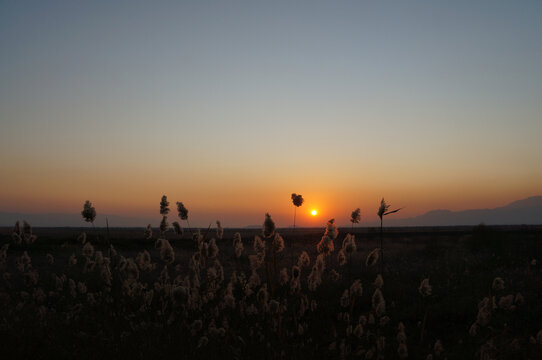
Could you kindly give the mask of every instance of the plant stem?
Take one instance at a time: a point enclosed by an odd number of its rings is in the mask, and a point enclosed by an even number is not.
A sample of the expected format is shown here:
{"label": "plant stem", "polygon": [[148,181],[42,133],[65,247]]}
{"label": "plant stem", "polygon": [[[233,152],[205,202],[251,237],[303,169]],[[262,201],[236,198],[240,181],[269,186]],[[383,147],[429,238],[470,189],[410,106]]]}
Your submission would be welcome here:
{"label": "plant stem", "polygon": [[109,230],[108,219],[106,216],[106,224],[107,232],[106,234],[107,238],[107,242],[110,247],[111,244]]}
{"label": "plant stem", "polygon": [[[292,267],[294,263],[293,244],[293,238],[289,240],[288,241],[289,245],[290,259],[290,267]],[[297,208],[294,204],[294,226],[293,228],[295,233],[296,215],[296,210]]]}
{"label": "plant stem", "polygon": [[267,278],[268,286],[270,289],[272,297],[274,297],[274,290],[273,281],[270,275],[270,263],[269,261],[265,261],[266,269],[266,274]]}
{"label": "plant stem", "polygon": [[193,235],[193,233],[190,226],[188,218],[186,220],[188,226],[188,230],[189,230],[193,238],[194,233]]}
{"label": "plant stem", "polygon": [[98,232],[94,224],[94,222],[91,222],[93,230],[93,231],[95,234],[96,239],[96,243],[100,242],[99,241],[99,237]]}
{"label": "plant stem", "polygon": [[211,224],[209,224],[209,226],[205,233],[203,237],[203,240],[201,241],[205,241],[206,237],[210,230]]}
{"label": "plant stem", "polygon": [[423,343],[424,332],[425,330],[426,324],[428,312],[428,304],[426,304],[425,307],[425,311],[423,320],[422,325],[420,332],[420,347]]}
{"label": "plant stem", "polygon": [[383,243],[383,223],[382,218],[381,216],[380,233],[380,243],[381,261],[381,273],[383,276],[384,272],[384,262]]}
{"label": "plant stem", "polygon": [[278,275],[277,268],[276,255],[276,251],[273,250],[273,259],[274,275],[274,282],[277,282],[277,273]]}
{"label": "plant stem", "polygon": [[349,253],[349,276],[352,277],[352,253]]}

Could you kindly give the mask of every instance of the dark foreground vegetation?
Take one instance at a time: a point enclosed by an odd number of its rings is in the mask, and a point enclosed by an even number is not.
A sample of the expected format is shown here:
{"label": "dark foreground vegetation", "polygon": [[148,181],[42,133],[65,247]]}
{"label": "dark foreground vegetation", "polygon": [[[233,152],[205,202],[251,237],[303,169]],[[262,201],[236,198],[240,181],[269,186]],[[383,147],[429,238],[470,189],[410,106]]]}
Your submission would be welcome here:
{"label": "dark foreground vegetation", "polygon": [[332,222],[322,229],[274,229],[268,222],[263,230],[231,229],[180,233],[154,231],[150,236],[141,229],[38,228],[0,229],[0,352],[6,359],[177,358],[300,359],[324,358],[401,359],[542,359],[542,227],[523,226],[509,227],[403,228],[385,229],[383,242],[384,268],[382,273],[379,229],[336,229]]}

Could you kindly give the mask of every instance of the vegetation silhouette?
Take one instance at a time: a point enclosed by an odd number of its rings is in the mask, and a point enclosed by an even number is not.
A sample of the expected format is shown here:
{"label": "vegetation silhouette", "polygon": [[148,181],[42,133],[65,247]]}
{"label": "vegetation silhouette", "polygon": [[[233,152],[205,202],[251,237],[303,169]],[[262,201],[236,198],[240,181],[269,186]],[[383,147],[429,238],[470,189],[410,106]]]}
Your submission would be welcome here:
{"label": "vegetation silhouette", "polygon": [[380,262],[381,260],[381,272],[383,275],[384,271],[384,263],[383,242],[383,217],[387,215],[395,213],[401,210],[403,208],[394,209],[396,210],[388,211],[388,210],[390,206],[385,202],[384,198],[382,198],[377,214],[379,216],[380,220],[380,249],[381,257]]}
{"label": "vegetation silhouette", "polygon": [[[453,230],[455,238],[450,238],[450,230],[439,232],[406,228],[408,241],[394,230],[387,239],[388,269],[385,274],[376,270],[382,251],[382,237],[359,228],[346,235],[338,244],[340,232],[334,219],[328,221],[324,229],[297,229],[295,246],[287,248],[272,215],[266,213],[261,229],[231,231],[218,222],[216,237],[208,239],[197,227],[191,240],[179,238],[179,228],[166,226],[154,235],[151,225],[141,229],[111,229],[116,244],[88,238],[80,229],[35,229],[26,221],[0,236],[0,331],[3,353],[9,358],[40,358],[107,357],[162,358],[182,355],[187,358],[284,358],[301,359],[324,358],[412,358],[419,359],[470,358],[539,359],[542,349],[542,331],[535,315],[542,310],[538,288],[542,285],[541,270],[533,256],[542,250],[540,230],[524,229],[509,233],[486,227]],[[502,237],[500,244],[509,251],[494,252],[487,230]],[[473,238],[482,239],[485,245],[472,252],[468,247]],[[285,264],[285,253],[295,254],[296,262],[290,266]],[[175,232],[179,241],[173,245],[168,239],[169,231]],[[383,206],[382,217],[390,213],[388,203]]]}

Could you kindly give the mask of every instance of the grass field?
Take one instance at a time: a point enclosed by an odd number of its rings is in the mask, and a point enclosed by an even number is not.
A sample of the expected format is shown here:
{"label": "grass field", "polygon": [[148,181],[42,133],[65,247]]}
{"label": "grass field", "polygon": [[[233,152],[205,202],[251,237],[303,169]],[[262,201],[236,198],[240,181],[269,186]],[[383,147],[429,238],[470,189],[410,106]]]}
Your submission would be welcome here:
{"label": "grass field", "polygon": [[[152,239],[145,239],[144,229],[36,228],[31,230],[36,239],[28,244],[22,231],[20,245],[11,228],[0,228],[0,269],[3,275],[0,281],[0,350],[11,358],[270,358],[446,359],[542,359],[542,274],[539,263],[542,252],[542,227],[530,226],[493,227],[399,228],[384,229],[382,273],[382,256],[372,265],[367,263],[369,254],[380,246],[379,228],[340,228],[337,233],[328,223],[327,238],[335,246],[333,251],[316,249],[327,229],[278,229],[285,245],[274,234],[264,239],[261,229],[225,229],[221,240],[213,228],[203,239],[206,229],[195,239],[186,229],[183,238],[170,231],[162,234],[155,228]],[[239,233],[244,247],[239,258],[235,255],[234,233]],[[294,268],[302,252],[307,252],[311,265]],[[343,240],[348,233],[355,235],[355,249],[343,247]],[[256,235],[264,241],[254,245]],[[86,235],[85,246],[80,236],[84,231]],[[346,255],[339,259],[341,247]],[[151,258],[141,255],[146,250]]]}

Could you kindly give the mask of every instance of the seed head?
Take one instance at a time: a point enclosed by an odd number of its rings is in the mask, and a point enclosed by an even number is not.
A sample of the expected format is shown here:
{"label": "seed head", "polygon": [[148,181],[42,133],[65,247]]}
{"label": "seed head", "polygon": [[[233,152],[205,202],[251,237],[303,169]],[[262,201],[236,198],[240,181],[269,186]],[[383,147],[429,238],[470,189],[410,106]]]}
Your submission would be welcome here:
{"label": "seed head", "polygon": [[419,293],[424,297],[430,296],[432,293],[432,287],[429,283],[429,279],[427,278],[426,278],[422,280],[418,289]]}
{"label": "seed head", "polygon": [[145,229],[145,231],[143,233],[145,237],[145,239],[149,240],[152,239],[152,228],[150,223]]}
{"label": "seed head", "polygon": [[350,221],[354,224],[356,224],[360,222],[361,217],[360,212],[360,208],[358,208],[351,212],[351,217]]}
{"label": "seed head", "polygon": [[17,220],[12,231],[12,233],[20,236],[22,235],[22,231],[20,227],[20,223],[19,220]]}
{"label": "seed head", "polygon": [[216,230],[218,240],[223,238],[223,233],[224,231],[221,225],[221,222],[217,220],[216,223],[217,227]]}
{"label": "seed head", "polygon": [[383,216],[384,216],[388,209],[389,209],[390,205],[388,205],[385,201],[383,197],[381,200],[380,206],[378,210],[377,214],[380,218],[381,220]]}
{"label": "seed head", "polygon": [[315,265],[318,271],[322,274],[324,271],[326,266],[325,262],[325,258],[323,254],[321,254],[316,257]]}
{"label": "seed head", "polygon": [[289,276],[286,268],[284,268],[280,271],[279,280],[279,284],[282,286],[284,286],[288,284],[289,280]]}
{"label": "seed head", "polygon": [[380,317],[384,315],[386,311],[386,303],[382,293],[380,289],[376,289],[372,297],[372,306],[373,310],[378,317]]}
{"label": "seed head", "polygon": [[175,234],[182,238],[183,235],[183,230],[179,222],[176,221],[172,223]]}
{"label": "seed head", "polygon": [[360,323],[359,322],[355,328],[354,328],[353,332],[354,336],[355,336],[359,339],[361,339],[363,335],[364,331],[363,330],[363,325]]}
{"label": "seed head", "polygon": [[81,213],[85,221],[88,222],[93,223],[95,219],[96,215],[96,213],[95,209],[92,205],[92,203],[88,200],[87,200],[84,205],[83,211]]}
{"label": "seed head", "polygon": [[253,247],[255,252],[259,254],[264,254],[265,256],[265,243],[260,237],[256,235],[254,239]]}
{"label": "seed head", "polygon": [[317,252],[320,254],[328,255],[334,251],[334,246],[333,239],[326,235],[324,235],[321,239],[319,243],[317,245]]}
{"label": "seed head", "polygon": [[514,303],[519,306],[523,305],[525,301],[523,295],[521,293],[517,293],[515,297]]}
{"label": "seed head", "polygon": [[327,236],[333,240],[334,240],[337,238],[338,234],[338,230],[335,224],[335,219],[331,219],[327,222],[326,227],[326,229],[324,235],[325,236]]}
{"label": "seed head", "polygon": [[163,216],[163,217],[160,224],[160,230],[162,234],[166,232],[168,228],[169,225],[167,221],[167,216]]}
{"label": "seed head", "polygon": [[354,235],[349,234],[348,233],[343,241],[342,248],[346,253],[350,254],[356,251],[357,248]]}
{"label": "seed head", "polygon": [[209,242],[208,249],[208,257],[212,259],[213,258],[215,258],[218,254],[219,250],[216,244],[216,242],[214,238]]}
{"label": "seed head", "polygon": [[188,211],[185,207],[182,202],[177,202],[177,207],[178,215],[181,220],[187,220],[188,218]]}
{"label": "seed head", "polygon": [[84,245],[85,244],[87,240],[87,236],[85,232],[81,233],[77,238],[77,241]]}
{"label": "seed head", "polygon": [[500,297],[498,304],[498,307],[504,310],[511,310],[515,309],[514,302],[514,295],[510,294],[510,295]]}
{"label": "seed head", "polygon": [[321,273],[318,268],[317,265],[314,265],[311,272],[307,278],[307,284],[310,291],[315,291],[317,288],[322,282]]}
{"label": "seed head", "polygon": [[294,265],[292,268],[292,279],[294,280],[298,280],[300,277],[301,271],[299,266]]}
{"label": "seed head", "polygon": [[160,202],[160,214],[162,215],[166,215],[170,212],[169,205],[170,204],[167,200],[167,196],[165,195],[163,195]]}
{"label": "seed head", "polygon": [[284,248],[284,241],[282,237],[279,233],[275,233],[274,240],[273,238],[272,245],[275,252],[282,252]]}
{"label": "seed head", "polygon": [[304,200],[301,194],[292,193],[291,196],[292,201],[294,205],[294,206],[299,207],[303,204]]}
{"label": "seed head", "polygon": [[254,255],[249,255],[249,261],[251,270],[254,272],[259,269],[262,265],[264,261],[264,257],[266,256],[261,256],[258,254]]}
{"label": "seed head", "polygon": [[379,289],[382,289],[384,282],[383,278],[381,274],[378,274],[374,282],[374,286]]}
{"label": "seed head", "polygon": [[162,239],[160,250],[160,256],[163,261],[167,264],[172,264],[175,258],[175,254],[173,249],[171,245],[168,240],[164,239]]}
{"label": "seed head", "polygon": [[442,343],[440,340],[436,340],[435,344],[434,345],[434,352],[437,357],[440,357],[441,354],[444,350]]}
{"label": "seed head", "polygon": [[273,299],[269,303],[269,312],[272,314],[276,314],[278,313],[280,309],[280,305],[279,302]]}
{"label": "seed head", "polygon": [[350,288],[350,294],[353,296],[361,297],[363,293],[363,289],[362,285],[361,280],[357,279],[352,284]]}
{"label": "seed head", "polygon": [[268,298],[269,297],[267,289],[267,284],[264,284],[259,290],[256,297],[257,297],[258,302],[263,305],[266,304],[267,304]]}
{"label": "seed head", "polygon": [[86,242],[86,243],[83,247],[82,254],[87,258],[91,258],[94,253],[94,248],[90,242]]}
{"label": "seed head", "polygon": [[32,236],[32,228],[30,224],[25,220],[23,222],[23,232],[25,236]]}
{"label": "seed head", "polygon": [[347,289],[345,289],[340,299],[340,306],[344,308],[349,306],[350,302],[349,290]]}
{"label": "seed head", "polygon": [[297,264],[299,268],[307,267],[310,266],[310,258],[307,252],[305,251],[303,251],[299,256]]}
{"label": "seed head", "polygon": [[234,235],[233,241],[234,245],[234,249],[236,258],[240,258],[244,250],[244,247],[242,241],[241,236],[239,232],[236,232]]}
{"label": "seed head", "polygon": [[270,214],[266,212],[263,227],[263,235],[265,238],[269,238],[273,236],[275,233],[276,228],[274,222],[271,218]]}
{"label": "seed head", "polygon": [[504,285],[504,281],[502,278],[498,277],[495,277],[493,281],[492,287],[494,291],[500,291],[504,290],[505,286]]}
{"label": "seed head", "polygon": [[397,351],[399,358],[404,359],[404,358],[408,358],[408,350],[407,346],[405,342],[401,342],[398,346],[398,350]]}
{"label": "seed head", "polygon": [[335,269],[331,269],[329,273],[329,278],[330,276],[331,281],[335,282],[339,281],[341,276],[340,275]]}
{"label": "seed head", "polygon": [[337,257],[339,266],[344,266],[347,262],[346,256],[344,251],[342,248],[340,251],[339,249],[338,255]]}
{"label": "seed head", "polygon": [[366,266],[369,267],[370,267],[374,265],[378,262],[380,253],[380,249],[379,248],[375,248],[371,253],[370,252],[366,259]]}

